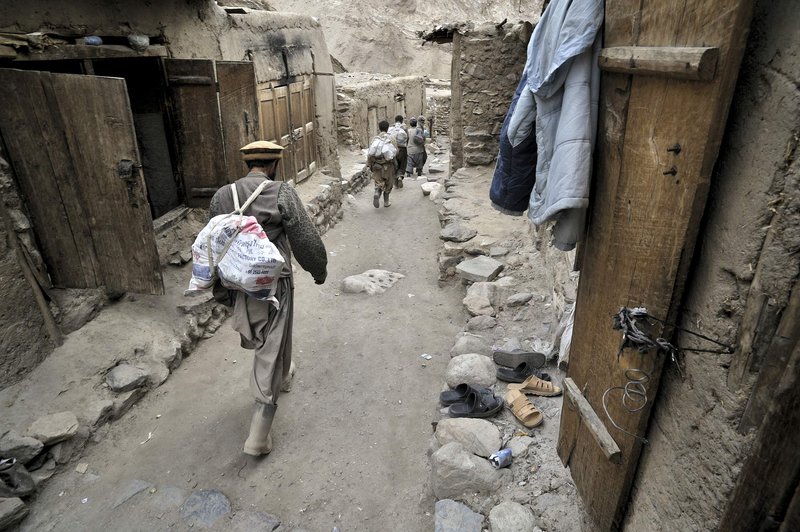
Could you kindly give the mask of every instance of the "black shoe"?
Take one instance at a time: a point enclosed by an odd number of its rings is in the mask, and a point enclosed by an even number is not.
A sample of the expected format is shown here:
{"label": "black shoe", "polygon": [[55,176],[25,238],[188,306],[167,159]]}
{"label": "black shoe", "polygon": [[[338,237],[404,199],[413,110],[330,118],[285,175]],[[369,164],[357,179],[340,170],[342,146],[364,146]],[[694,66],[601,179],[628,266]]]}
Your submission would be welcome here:
{"label": "black shoe", "polygon": [[551,377],[546,373],[544,373],[537,369],[531,367],[527,362],[523,362],[514,368],[500,367],[496,368],[496,375],[499,380],[512,383],[523,383],[529,376],[534,375],[539,378],[546,381],[550,381]]}
{"label": "black shoe", "polygon": [[384,207],[390,207],[391,205],[390,201],[389,200],[389,196],[390,192],[386,192],[386,190],[383,194],[384,202]]}
{"label": "black shoe", "polygon": [[396,185],[399,189],[403,188],[403,177],[398,177],[396,181]]}
{"label": "black shoe", "polygon": [[494,362],[498,365],[515,368],[525,361],[531,368],[541,368],[546,363],[546,356],[542,353],[527,351],[517,349],[509,351],[500,349],[494,351],[493,356]]}
{"label": "black shoe", "polygon": [[381,190],[376,188],[373,197],[373,205],[375,208],[379,208],[380,204]]}

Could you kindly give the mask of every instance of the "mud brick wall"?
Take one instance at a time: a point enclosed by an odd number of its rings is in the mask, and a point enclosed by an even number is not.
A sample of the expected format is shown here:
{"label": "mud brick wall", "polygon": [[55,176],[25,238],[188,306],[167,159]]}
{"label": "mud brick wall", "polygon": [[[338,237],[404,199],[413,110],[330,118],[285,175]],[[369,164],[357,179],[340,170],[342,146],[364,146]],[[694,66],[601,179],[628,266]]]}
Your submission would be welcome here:
{"label": "mud brick wall", "polygon": [[33,291],[20,266],[15,246],[26,246],[35,266],[40,266],[41,260],[32,244],[33,237],[30,223],[16,189],[5,155],[0,148],[0,234],[0,389],[15,383],[44,359],[52,350],[54,346],[48,335],[42,315],[35,301]]}
{"label": "mud brick wall", "polygon": [[[733,344],[742,333],[742,313],[762,293],[768,302],[757,335],[768,343],[800,270],[797,258],[800,247],[800,186],[797,157],[800,134],[800,47],[796,17],[796,4],[790,0],[762,1],[756,3],[753,22],[709,196],[708,206],[684,305],[681,325]],[[665,370],[641,459],[624,528],[628,530],[652,530],[657,522],[662,530],[716,530],[750,446],[751,436],[740,434],[739,426],[756,373],[751,368],[742,387],[727,384],[734,355],[683,352],[685,379],[668,363]],[[687,347],[714,347],[682,334],[675,344]],[[752,285],[757,273],[760,277],[760,291]],[[758,341],[752,355],[758,360]]]}
{"label": "mud brick wall", "polygon": [[[408,125],[408,118],[425,113],[425,96],[424,81],[422,77],[409,76],[405,77],[393,77],[389,75],[357,73],[336,74],[337,96],[336,108],[337,116],[337,131],[339,142],[346,145],[364,148],[368,146],[370,141],[377,133],[377,125],[380,120],[386,119],[392,124],[397,113],[403,115]],[[370,116],[370,108],[375,110],[371,120]]]}
{"label": "mud brick wall", "polygon": [[489,165],[496,159],[499,149],[499,132],[525,65],[527,46],[533,27],[528,21],[497,28],[494,24],[483,25],[463,35],[458,33],[454,35],[454,53],[452,73],[451,134],[452,149],[451,170],[468,165]]}

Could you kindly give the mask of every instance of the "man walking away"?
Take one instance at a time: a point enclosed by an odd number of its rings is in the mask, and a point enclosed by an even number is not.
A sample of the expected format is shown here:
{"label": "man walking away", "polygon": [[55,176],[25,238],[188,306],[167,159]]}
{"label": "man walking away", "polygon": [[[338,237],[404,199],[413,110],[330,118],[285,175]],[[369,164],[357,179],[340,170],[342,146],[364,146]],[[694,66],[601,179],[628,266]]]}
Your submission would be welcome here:
{"label": "man walking away", "polygon": [[[284,266],[279,278],[275,295],[280,305],[253,298],[243,292],[225,289],[217,280],[213,291],[215,300],[234,308],[233,328],[239,333],[242,347],[256,350],[250,380],[250,388],[255,397],[255,409],[248,436],[243,449],[244,453],[255,456],[269,453],[272,448],[271,428],[277,408],[277,401],[283,381],[289,376],[291,361],[293,305],[292,253],[300,266],[311,274],[317,284],[323,284],[327,275],[327,254],[321,238],[293,187],[287,183],[274,181],[283,146],[259,140],[241,148],[242,157],[250,170],[247,176],[235,182],[238,200],[244,203],[266,179],[268,184],[243,214],[255,217],[284,258]],[[233,212],[235,205],[231,185],[217,190],[211,201],[209,211],[210,217]]]}
{"label": "man walking away", "polygon": [[396,184],[398,188],[403,188],[403,179],[407,161],[407,154],[408,132],[404,124],[404,119],[402,115],[395,116],[395,124],[389,130],[389,135],[393,138],[397,148],[396,163],[397,171]]}
{"label": "man walking away", "polygon": [[422,175],[422,170],[424,162],[425,142],[424,133],[424,129],[420,127],[416,119],[412,118],[410,121],[411,128],[409,128],[408,133],[409,137],[407,150],[408,160],[406,166],[406,177],[411,177],[416,167],[418,177]]}
{"label": "man walking away", "polygon": [[418,127],[422,129],[422,136],[424,141],[422,155],[422,165],[419,167],[421,172],[423,168],[427,161],[428,155],[426,150],[425,145],[431,137],[430,132],[426,127],[426,120],[424,116],[420,115],[417,119]]}
{"label": "man walking away", "polygon": [[396,148],[391,137],[388,133],[389,125],[388,121],[382,120],[379,124],[379,134],[373,140],[368,150],[368,157],[367,164],[372,173],[375,184],[375,189],[373,199],[373,204],[375,208],[379,208],[380,204],[379,200],[382,192],[384,201],[384,207],[390,207],[389,196],[394,184],[395,172],[395,159],[397,152]]}

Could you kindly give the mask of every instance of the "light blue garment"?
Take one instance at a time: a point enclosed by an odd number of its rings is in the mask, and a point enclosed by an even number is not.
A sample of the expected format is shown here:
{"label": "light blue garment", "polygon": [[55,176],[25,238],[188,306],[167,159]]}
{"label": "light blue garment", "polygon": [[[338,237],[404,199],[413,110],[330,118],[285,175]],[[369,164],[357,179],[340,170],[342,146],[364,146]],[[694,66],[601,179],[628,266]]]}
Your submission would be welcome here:
{"label": "light blue garment", "polygon": [[599,71],[597,60],[602,40],[603,0],[552,0],[535,29],[529,44],[525,73],[535,101],[537,151],[536,183],[530,201],[528,213],[530,219],[536,226],[555,219],[554,246],[563,250],[573,249],[583,230],[592,170],[592,155],[596,133],[599,92]]}

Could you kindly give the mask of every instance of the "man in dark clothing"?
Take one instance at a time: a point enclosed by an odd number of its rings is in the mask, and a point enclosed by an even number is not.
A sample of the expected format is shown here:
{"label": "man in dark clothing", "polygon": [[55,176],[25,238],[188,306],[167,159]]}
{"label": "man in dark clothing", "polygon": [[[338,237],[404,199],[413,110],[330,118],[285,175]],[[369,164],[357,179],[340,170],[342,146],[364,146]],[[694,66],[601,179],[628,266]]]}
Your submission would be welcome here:
{"label": "man in dark clothing", "polygon": [[232,212],[237,208],[236,203],[243,204],[266,179],[270,181],[243,214],[255,217],[283,257],[284,263],[275,295],[279,305],[253,298],[243,292],[225,289],[218,281],[214,288],[214,299],[234,307],[233,328],[240,334],[242,347],[255,350],[253,369],[250,380],[250,387],[256,403],[249,434],[243,449],[246,454],[255,455],[268,454],[272,448],[271,428],[277,407],[277,401],[283,381],[288,377],[291,361],[291,344],[293,312],[293,298],[292,253],[300,266],[311,274],[318,285],[324,283],[327,275],[327,254],[320,236],[293,187],[287,183],[274,181],[283,147],[266,141],[258,141],[241,148],[242,156],[250,170],[247,176],[236,181],[236,200],[230,185],[218,190],[212,198],[209,210],[210,217]]}
{"label": "man in dark clothing", "polygon": [[407,161],[408,131],[404,124],[404,117],[398,114],[395,118],[395,124],[388,131],[390,135],[393,139],[397,148],[397,154],[395,158],[397,170],[396,181],[397,187],[402,189],[403,183],[403,179]]}

